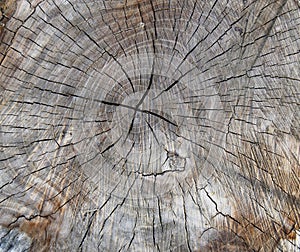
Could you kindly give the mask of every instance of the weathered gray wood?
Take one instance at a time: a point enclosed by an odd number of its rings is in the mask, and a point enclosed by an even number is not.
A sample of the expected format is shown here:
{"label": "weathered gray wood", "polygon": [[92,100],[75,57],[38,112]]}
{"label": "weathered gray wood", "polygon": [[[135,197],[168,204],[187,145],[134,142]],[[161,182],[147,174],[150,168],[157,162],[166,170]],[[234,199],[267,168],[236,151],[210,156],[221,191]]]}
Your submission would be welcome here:
{"label": "weathered gray wood", "polygon": [[295,0],[260,1],[250,0],[183,1],[161,0],[94,1],[90,0],[48,0],[1,1],[0,54],[1,125],[0,135],[0,251],[35,251],[296,251],[300,249],[296,234],[300,224],[299,213],[300,159],[300,17],[299,2]]}

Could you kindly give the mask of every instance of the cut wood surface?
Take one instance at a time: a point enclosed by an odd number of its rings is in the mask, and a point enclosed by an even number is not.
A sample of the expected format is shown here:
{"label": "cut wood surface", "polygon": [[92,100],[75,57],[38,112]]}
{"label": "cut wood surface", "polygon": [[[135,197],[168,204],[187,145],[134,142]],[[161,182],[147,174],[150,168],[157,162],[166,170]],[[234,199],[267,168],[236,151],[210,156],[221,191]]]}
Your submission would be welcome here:
{"label": "cut wood surface", "polygon": [[150,251],[300,251],[300,242],[297,233],[300,228],[300,6],[299,0],[119,0],[0,0],[0,245],[0,251]]}

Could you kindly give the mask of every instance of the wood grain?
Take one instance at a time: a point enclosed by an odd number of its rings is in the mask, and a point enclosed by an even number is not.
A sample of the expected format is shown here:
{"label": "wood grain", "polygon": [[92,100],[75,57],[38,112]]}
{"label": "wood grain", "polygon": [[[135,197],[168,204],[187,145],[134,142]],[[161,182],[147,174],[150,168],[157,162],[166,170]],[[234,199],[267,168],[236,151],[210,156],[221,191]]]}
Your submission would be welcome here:
{"label": "wood grain", "polygon": [[187,0],[130,0],[124,1],[60,0],[0,1],[0,91],[0,251],[219,251],[296,251],[300,249],[298,240],[300,197],[300,63],[300,21],[299,2],[292,1],[217,0],[213,1]]}

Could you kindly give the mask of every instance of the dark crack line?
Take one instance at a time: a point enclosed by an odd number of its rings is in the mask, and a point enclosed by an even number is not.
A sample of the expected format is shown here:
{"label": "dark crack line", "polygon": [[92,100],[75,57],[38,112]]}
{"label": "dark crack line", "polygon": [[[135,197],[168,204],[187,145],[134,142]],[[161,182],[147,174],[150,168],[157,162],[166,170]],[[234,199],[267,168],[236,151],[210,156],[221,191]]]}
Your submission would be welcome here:
{"label": "dark crack line", "polygon": [[134,113],[135,116],[137,112],[141,112],[143,113],[150,114],[159,118],[163,120],[176,127],[178,127],[178,125],[177,124],[162,116],[154,112],[146,110],[141,109],[127,105],[113,102],[111,102],[103,100],[95,100],[95,101],[108,105],[114,106],[118,106],[130,109],[135,111],[135,115]]}

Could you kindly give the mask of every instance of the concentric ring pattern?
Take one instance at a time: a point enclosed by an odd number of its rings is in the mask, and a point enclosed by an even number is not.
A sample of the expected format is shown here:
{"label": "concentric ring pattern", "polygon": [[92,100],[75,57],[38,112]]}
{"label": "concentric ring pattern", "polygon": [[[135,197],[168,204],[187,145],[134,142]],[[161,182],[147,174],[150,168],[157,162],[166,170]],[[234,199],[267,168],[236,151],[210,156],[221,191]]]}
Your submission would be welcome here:
{"label": "concentric ring pattern", "polygon": [[[284,211],[290,212],[296,202],[278,195],[276,189],[299,198],[295,192],[298,184],[290,174],[298,174],[296,125],[299,109],[291,104],[299,104],[298,77],[288,77],[288,73],[296,61],[292,59],[293,53],[282,56],[287,49],[283,46],[284,31],[296,32],[291,27],[296,25],[298,19],[292,4],[280,1],[265,4],[254,1],[188,1],[162,0],[89,1],[67,0],[25,1],[19,0],[14,14],[4,25],[1,60],[1,141],[0,168],[3,173],[0,186],[0,225],[6,228],[16,229],[32,238],[32,248],[36,250],[67,251],[73,248],[84,251],[176,251],[209,251],[222,238],[230,248],[233,239],[241,247],[256,248],[264,239],[272,244],[273,234],[281,233],[270,224],[275,219],[285,231],[296,223],[296,213],[288,222]],[[257,237],[263,237],[256,245],[245,233],[245,227],[251,224]],[[265,203],[256,195],[262,195],[273,199]],[[291,62],[284,67],[279,63],[288,57]],[[285,26],[280,23],[285,18],[292,21]],[[280,201],[280,206],[276,211],[267,204],[277,205]],[[289,42],[299,46],[299,42],[289,37]],[[290,186],[283,185],[286,178],[290,179]],[[32,225],[41,232],[32,231]]]}

